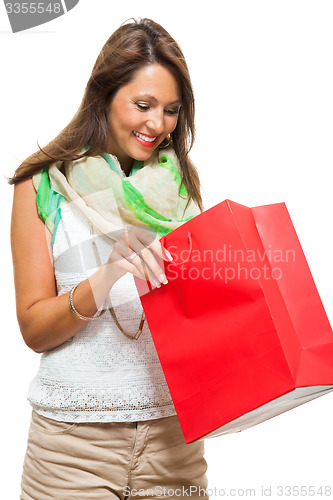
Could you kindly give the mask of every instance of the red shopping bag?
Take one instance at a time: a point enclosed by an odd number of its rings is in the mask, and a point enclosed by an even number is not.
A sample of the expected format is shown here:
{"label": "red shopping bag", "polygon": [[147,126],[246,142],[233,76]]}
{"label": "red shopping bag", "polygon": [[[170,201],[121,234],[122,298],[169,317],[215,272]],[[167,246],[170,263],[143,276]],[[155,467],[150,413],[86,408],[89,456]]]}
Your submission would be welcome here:
{"label": "red shopping bag", "polygon": [[144,310],[186,442],[245,429],[328,392],[333,390],[333,337],[331,328],[286,207],[284,203],[251,208],[226,200],[196,217],[162,238],[162,243],[174,257],[174,261],[164,265],[169,284],[141,295],[142,280],[136,281]]}

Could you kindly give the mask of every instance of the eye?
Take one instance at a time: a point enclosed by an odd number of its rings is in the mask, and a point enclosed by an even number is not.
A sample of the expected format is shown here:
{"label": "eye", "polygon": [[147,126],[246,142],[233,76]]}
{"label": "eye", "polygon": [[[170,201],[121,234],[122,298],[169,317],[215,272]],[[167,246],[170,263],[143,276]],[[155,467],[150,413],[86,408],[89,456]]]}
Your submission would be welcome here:
{"label": "eye", "polygon": [[148,109],[150,108],[149,105],[137,102],[136,103],[136,104],[139,109],[139,110],[144,111],[150,110]]}
{"label": "eye", "polygon": [[[135,102],[135,104],[140,111],[147,111],[150,109],[150,105],[146,103],[140,102]],[[165,112],[166,114],[171,115],[175,115],[179,113],[181,106],[176,107],[178,108],[170,109],[166,109]]]}
{"label": "eye", "polygon": [[178,114],[180,110],[180,107],[179,107],[175,109],[166,110],[166,113],[172,115]]}

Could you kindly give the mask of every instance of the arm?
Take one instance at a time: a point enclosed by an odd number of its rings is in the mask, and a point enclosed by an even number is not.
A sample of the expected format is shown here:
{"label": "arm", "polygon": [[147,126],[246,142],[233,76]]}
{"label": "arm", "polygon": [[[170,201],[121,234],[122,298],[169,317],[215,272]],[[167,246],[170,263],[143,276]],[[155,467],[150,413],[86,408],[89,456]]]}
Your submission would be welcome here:
{"label": "arm", "polygon": [[[68,305],[69,293],[57,296],[52,258],[51,243],[51,234],[43,222],[38,216],[36,204],[36,194],[31,178],[14,185],[14,191],[11,226],[11,241],[16,301],[16,307],[18,323],[25,343],[33,350],[38,353],[57,347],[81,330],[87,322],[80,319],[71,312]],[[84,315],[93,316],[101,305],[117,278],[112,266],[105,264],[88,279],[79,284],[75,292],[74,298],[76,309]]]}
{"label": "arm", "polygon": [[[68,305],[69,293],[57,296],[51,248],[51,234],[38,214],[36,204],[36,193],[31,178],[14,185],[14,191],[11,226],[11,239],[17,314],[18,323],[25,343],[35,352],[40,353],[57,347],[80,331],[88,323],[73,314]],[[93,316],[102,304],[116,281],[128,271],[144,280],[145,276],[157,286],[166,282],[163,270],[156,261],[151,250],[168,261],[163,253],[159,241],[142,229],[132,228],[127,236],[123,235],[114,246],[108,261],[87,279],[81,282],[75,290],[74,299],[75,308],[84,316]],[[131,263],[126,259],[133,248],[139,254]],[[147,265],[144,270],[143,259]]]}

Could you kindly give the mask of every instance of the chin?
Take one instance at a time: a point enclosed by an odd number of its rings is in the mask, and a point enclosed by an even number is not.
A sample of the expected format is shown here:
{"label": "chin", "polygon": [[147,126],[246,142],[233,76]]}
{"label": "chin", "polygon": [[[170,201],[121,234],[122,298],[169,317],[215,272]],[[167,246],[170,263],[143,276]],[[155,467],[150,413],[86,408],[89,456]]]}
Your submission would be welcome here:
{"label": "chin", "polygon": [[158,148],[158,146],[155,147],[146,151],[137,152],[139,153],[133,155],[133,158],[139,161],[144,161],[149,159]]}

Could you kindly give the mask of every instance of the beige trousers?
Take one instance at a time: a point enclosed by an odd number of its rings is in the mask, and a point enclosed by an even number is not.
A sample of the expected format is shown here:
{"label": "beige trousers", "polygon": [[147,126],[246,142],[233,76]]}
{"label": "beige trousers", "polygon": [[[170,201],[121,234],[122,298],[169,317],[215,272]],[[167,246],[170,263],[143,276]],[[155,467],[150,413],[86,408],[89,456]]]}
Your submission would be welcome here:
{"label": "beige trousers", "polygon": [[134,499],[207,498],[207,480],[205,474],[207,466],[204,456],[204,441],[199,441],[186,445],[177,416],[136,422],[88,423],[69,423],[55,421],[44,417],[32,411],[27,448],[23,467],[21,500],[75,500],[89,500]]}

